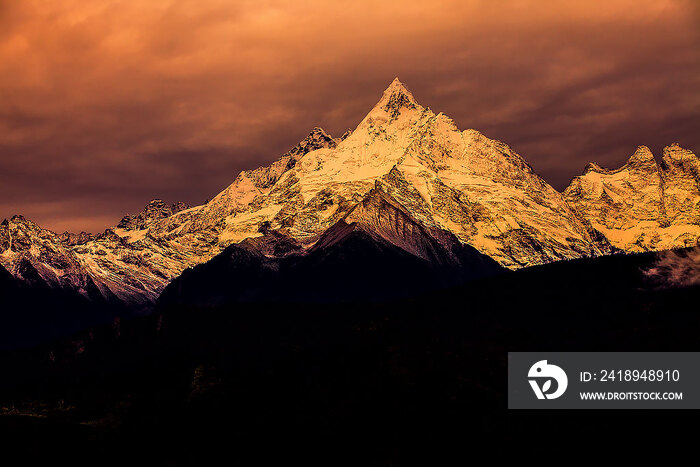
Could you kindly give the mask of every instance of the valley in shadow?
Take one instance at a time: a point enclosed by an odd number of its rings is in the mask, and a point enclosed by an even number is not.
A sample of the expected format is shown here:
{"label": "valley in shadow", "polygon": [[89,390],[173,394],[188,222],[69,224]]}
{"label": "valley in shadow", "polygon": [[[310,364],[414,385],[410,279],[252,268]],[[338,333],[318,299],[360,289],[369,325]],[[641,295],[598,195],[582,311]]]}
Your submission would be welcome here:
{"label": "valley in shadow", "polygon": [[693,351],[700,345],[698,303],[700,287],[660,288],[642,272],[653,265],[658,255],[652,253],[567,261],[506,273],[407,299],[321,303],[248,302],[208,304],[164,302],[153,316],[111,323],[53,344],[1,354],[4,377],[0,386],[0,430],[7,442],[30,453],[55,455],[75,449],[123,462],[137,454],[142,461],[173,465],[214,461],[224,455],[230,461],[285,456],[296,459],[320,456],[333,464],[404,465],[424,459],[432,465],[452,464],[485,452],[495,458],[519,452],[538,455],[571,449],[590,438],[601,448],[625,441],[680,442],[693,433],[677,428],[691,421],[692,412],[623,411],[508,411],[506,407],[507,351]]}

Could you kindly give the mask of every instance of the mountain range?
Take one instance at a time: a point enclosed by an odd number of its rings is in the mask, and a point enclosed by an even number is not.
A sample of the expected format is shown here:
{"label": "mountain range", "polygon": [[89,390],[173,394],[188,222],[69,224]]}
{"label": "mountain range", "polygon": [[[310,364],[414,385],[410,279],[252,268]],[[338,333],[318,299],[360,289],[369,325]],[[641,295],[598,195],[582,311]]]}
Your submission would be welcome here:
{"label": "mountain range", "polygon": [[[101,234],[55,234],[18,215],[0,223],[0,264],[17,283],[70,293],[77,299],[102,303],[147,314],[159,296],[187,298],[189,289],[207,287],[221,300],[272,299],[347,296],[349,277],[364,277],[361,289],[382,298],[382,290],[403,288],[399,295],[415,291],[421,277],[433,277],[438,285],[556,261],[613,254],[689,247],[700,244],[700,161],[695,154],[674,144],[665,148],[659,164],[647,147],[640,146],[623,167],[611,171],[592,163],[560,194],[511,148],[472,129],[461,131],[449,117],[421,106],[397,78],[357,127],[336,138],[316,127],[301,142],[269,166],[241,172],[228,187],[205,204],[193,207],[152,200],[140,214],[128,216]],[[360,259],[370,251],[380,252],[385,261],[378,266]],[[255,278],[277,284],[255,293]],[[226,272],[228,279],[211,279]],[[284,291],[270,298],[271,290]]]}

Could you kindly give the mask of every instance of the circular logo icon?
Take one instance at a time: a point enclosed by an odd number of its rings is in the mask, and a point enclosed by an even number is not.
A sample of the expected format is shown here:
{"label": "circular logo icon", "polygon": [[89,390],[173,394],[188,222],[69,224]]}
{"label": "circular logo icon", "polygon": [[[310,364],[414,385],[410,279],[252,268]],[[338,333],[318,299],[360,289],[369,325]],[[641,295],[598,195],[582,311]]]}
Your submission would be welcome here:
{"label": "circular logo icon", "polygon": [[[566,374],[563,369],[556,365],[548,364],[546,360],[541,360],[532,365],[528,373],[529,382],[534,392],[538,399],[555,399],[561,396],[565,392],[568,385],[568,379]],[[552,384],[554,381],[555,385]]]}

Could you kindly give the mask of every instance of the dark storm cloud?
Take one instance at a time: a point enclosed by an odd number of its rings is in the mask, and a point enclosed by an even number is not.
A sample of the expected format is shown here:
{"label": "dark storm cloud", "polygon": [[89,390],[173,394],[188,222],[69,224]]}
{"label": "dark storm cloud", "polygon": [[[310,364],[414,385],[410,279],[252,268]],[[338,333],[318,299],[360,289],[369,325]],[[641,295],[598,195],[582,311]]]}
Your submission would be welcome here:
{"label": "dark storm cloud", "polygon": [[422,104],[451,116],[460,128],[475,128],[512,146],[557,188],[561,188],[591,160],[613,167],[624,162],[639,144],[649,145],[658,156],[661,147],[675,141],[698,152],[700,119],[700,56],[697,1],[499,1],[377,2],[361,1],[307,2],[198,0],[9,2],[0,0],[0,218],[19,212],[55,230],[101,230],[154,197],[197,204],[215,195],[243,169],[271,162],[318,125],[336,135],[358,123],[394,77],[399,75]]}

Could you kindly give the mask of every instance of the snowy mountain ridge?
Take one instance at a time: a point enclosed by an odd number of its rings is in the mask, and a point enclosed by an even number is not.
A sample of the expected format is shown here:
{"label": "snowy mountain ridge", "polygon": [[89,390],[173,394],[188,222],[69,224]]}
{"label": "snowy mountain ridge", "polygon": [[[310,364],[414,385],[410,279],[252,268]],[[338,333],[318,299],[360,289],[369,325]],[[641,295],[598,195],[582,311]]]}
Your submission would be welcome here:
{"label": "snowy mountain ridge", "polygon": [[604,169],[594,164],[589,164],[582,175],[574,179],[564,192],[565,199],[580,217],[587,219],[593,227],[605,235],[613,246],[628,252],[636,252],[697,246],[700,241],[700,159],[690,151],[675,144],[664,148],[661,163],[657,163],[650,149],[645,146],[639,146],[626,164],[615,170]]}
{"label": "snowy mountain ridge", "polygon": [[[608,254],[618,248],[627,251],[685,246],[700,238],[698,223],[698,157],[676,146],[665,149],[662,168],[641,148],[624,168],[611,172],[592,164],[562,195],[549,185],[511,148],[474,130],[460,131],[448,117],[421,106],[397,78],[355,129],[335,139],[317,127],[301,142],[269,166],[241,172],[229,186],[204,205],[189,208],[180,203],[169,206],[159,200],[151,201],[141,214],[124,217],[118,225],[97,236],[57,235],[13,218],[0,226],[0,264],[18,278],[25,278],[20,264],[31,263],[45,281],[59,287],[84,288],[89,281],[105,296],[114,296],[128,305],[147,308],[170,282],[188,268],[208,261],[229,246],[238,243],[268,256],[304,255],[334,226],[357,224],[403,250],[431,262],[435,244],[450,244],[453,240],[472,247],[507,268],[514,269],[560,260]],[[659,234],[660,241],[627,240],[639,232],[647,237]],[[23,238],[18,249],[16,238]]]}

